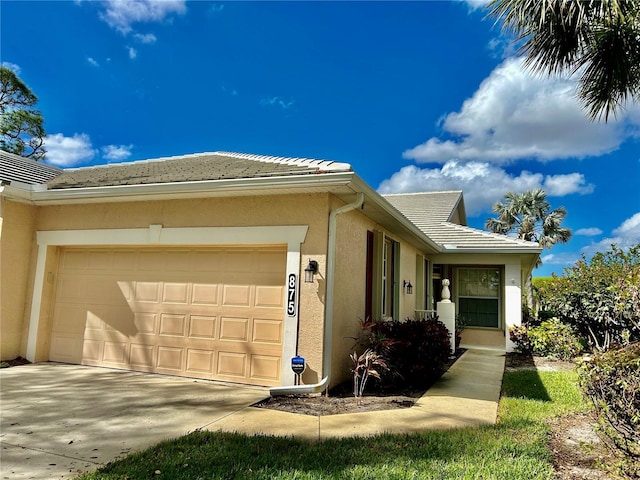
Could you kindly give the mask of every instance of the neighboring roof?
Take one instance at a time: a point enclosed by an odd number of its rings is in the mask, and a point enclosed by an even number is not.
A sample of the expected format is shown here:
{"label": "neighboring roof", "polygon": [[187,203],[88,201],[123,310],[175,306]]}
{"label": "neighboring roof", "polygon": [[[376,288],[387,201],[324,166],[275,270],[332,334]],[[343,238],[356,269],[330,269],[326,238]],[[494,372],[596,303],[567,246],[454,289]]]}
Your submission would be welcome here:
{"label": "neighboring roof", "polygon": [[463,192],[459,190],[454,191],[444,191],[424,192],[381,195],[390,203],[420,228],[445,222],[451,221],[459,205],[463,205]]}
{"label": "neighboring roof", "polygon": [[49,189],[58,189],[128,185],[158,184],[233,179],[242,179],[338,172],[352,171],[350,164],[302,158],[288,158],[225,152],[212,152],[131,162],[70,169],[65,169],[63,174],[46,183]]}
{"label": "neighboring roof", "polygon": [[432,240],[446,251],[509,251],[538,252],[542,248],[536,243],[518,239],[477,229],[451,222],[455,212],[462,199],[462,191],[448,191],[444,192],[424,192],[409,194],[384,195],[383,197],[387,200]]}
{"label": "neighboring roof", "polygon": [[0,150],[0,181],[4,184],[12,182],[18,182],[31,185],[44,183],[62,174],[63,170],[59,168],[52,166]]}

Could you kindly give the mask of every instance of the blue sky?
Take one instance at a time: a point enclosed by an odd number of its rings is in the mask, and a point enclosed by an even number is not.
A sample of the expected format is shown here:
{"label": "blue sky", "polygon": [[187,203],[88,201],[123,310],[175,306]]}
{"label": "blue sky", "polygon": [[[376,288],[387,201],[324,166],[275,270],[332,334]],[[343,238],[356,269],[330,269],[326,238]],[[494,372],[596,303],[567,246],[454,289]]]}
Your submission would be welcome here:
{"label": "blue sky", "polygon": [[513,45],[486,16],[482,1],[366,2],[220,2],[171,0],[51,1],[1,1],[0,6],[0,60],[15,71],[38,96],[47,131],[48,162],[65,168],[218,150],[335,160],[350,163],[358,174],[381,193],[463,189],[470,225],[481,229],[491,213],[491,205],[509,191],[544,188],[553,207],[565,206],[569,213],[565,223],[575,234],[570,242],[543,253],[544,264],[534,275],[547,275],[615,242],[623,247],[640,242],[640,105],[632,105],[609,123],[589,123],[574,96],[575,79],[533,76],[524,69]]}

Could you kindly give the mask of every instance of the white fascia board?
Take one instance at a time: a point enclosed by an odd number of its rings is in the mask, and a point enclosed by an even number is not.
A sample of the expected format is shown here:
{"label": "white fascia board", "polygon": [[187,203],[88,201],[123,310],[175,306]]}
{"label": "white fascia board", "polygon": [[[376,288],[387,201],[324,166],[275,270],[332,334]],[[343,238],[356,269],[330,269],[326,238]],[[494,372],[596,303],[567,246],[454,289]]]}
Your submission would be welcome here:
{"label": "white fascia board", "polygon": [[[9,200],[15,201],[23,203],[31,203],[31,198],[34,190],[31,185],[25,184],[18,182],[12,182],[12,185],[0,186],[0,196]],[[20,185],[14,185],[14,183],[18,183]]]}
{"label": "white fascia board", "polygon": [[299,175],[283,177],[266,177],[186,182],[182,182],[136,185],[125,185],[98,187],[86,187],[57,189],[30,192],[29,201],[37,205],[76,203],[117,202],[188,198],[197,198],[228,195],[245,195],[249,196],[261,189],[267,189],[275,193],[279,190],[299,189],[304,192],[313,187],[328,191],[336,187],[348,185],[354,176],[353,172],[341,172],[337,173]]}
{"label": "white fascia board", "polygon": [[444,253],[474,253],[487,254],[491,253],[500,254],[528,254],[533,255],[542,253],[542,247],[526,246],[501,247],[497,248],[488,247],[484,248],[469,248],[454,246],[456,245],[445,244],[441,251]]}

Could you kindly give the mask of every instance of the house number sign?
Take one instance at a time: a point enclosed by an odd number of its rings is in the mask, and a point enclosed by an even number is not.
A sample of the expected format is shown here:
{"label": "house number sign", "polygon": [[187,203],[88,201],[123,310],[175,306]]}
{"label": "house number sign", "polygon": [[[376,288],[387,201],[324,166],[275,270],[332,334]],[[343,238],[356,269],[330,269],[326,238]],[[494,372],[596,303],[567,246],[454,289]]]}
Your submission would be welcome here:
{"label": "house number sign", "polygon": [[297,294],[296,290],[297,284],[297,278],[296,274],[291,274],[288,276],[287,297],[287,316],[291,317],[295,316],[296,312],[296,298]]}

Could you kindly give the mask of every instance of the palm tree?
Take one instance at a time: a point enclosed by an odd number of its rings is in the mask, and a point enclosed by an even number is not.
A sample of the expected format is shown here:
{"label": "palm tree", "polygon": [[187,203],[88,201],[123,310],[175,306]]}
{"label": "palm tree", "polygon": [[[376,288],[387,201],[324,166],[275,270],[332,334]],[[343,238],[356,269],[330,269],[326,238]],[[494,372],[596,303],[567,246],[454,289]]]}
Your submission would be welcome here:
{"label": "palm tree", "polygon": [[505,196],[505,202],[496,202],[493,207],[493,211],[498,214],[498,218],[491,218],[487,220],[485,227],[492,232],[507,235],[515,233],[519,239],[536,242],[547,250],[557,243],[566,243],[571,237],[571,229],[560,226],[568,213],[563,206],[551,211],[550,204],[546,201],[547,194],[541,189],[534,189],[521,193],[508,192]]}
{"label": "palm tree", "polygon": [[626,105],[627,100],[640,101],[640,0],[491,0],[488,4],[490,11],[489,15],[501,21],[503,30],[516,35],[518,41],[522,41],[520,52],[526,56],[526,64],[535,72],[551,74],[567,73],[579,75],[578,95],[592,120],[602,117],[607,121],[610,114],[614,114]]}
{"label": "palm tree", "polygon": [[[498,214],[498,218],[489,218],[484,227],[493,232],[508,235],[516,234],[518,239],[537,242],[545,249],[549,249],[557,243],[567,243],[571,237],[571,229],[560,226],[567,214],[566,208],[562,207],[552,210],[546,199],[546,192],[541,189],[535,189],[520,193],[509,192],[504,196],[505,202],[496,202],[493,207],[493,211]],[[533,307],[533,296],[532,275],[530,274],[525,284],[527,305],[531,310]],[[542,260],[538,257],[536,267],[542,265]]]}

